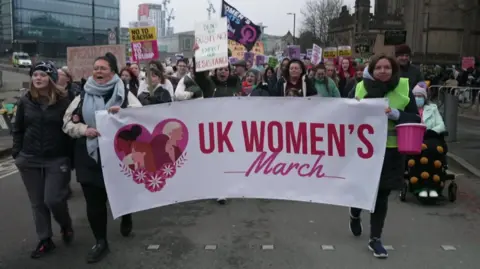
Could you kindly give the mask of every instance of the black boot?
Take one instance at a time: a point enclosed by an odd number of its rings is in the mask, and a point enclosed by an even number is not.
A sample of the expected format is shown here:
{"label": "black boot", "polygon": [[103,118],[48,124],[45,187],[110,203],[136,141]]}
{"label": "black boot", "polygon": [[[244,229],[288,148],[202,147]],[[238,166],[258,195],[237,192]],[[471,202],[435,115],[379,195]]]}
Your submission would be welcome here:
{"label": "black boot", "polygon": [[95,263],[100,261],[109,253],[109,249],[108,244],[106,240],[98,240],[96,244],[92,248],[89,252],[87,256],[87,263]]}
{"label": "black boot", "polygon": [[61,229],[62,240],[63,240],[66,245],[70,245],[74,238],[74,232],[72,227],[70,226],[69,226]]}
{"label": "black boot", "polygon": [[48,253],[52,251],[56,248],[55,245],[51,239],[49,238],[50,239],[42,240],[38,243],[38,244],[36,248],[31,254],[31,258],[36,259],[40,258]]}
{"label": "black boot", "polygon": [[133,224],[132,219],[132,215],[130,214],[122,216],[122,218],[120,227],[120,231],[122,235],[122,236],[127,237],[131,234],[132,230],[132,226]]}

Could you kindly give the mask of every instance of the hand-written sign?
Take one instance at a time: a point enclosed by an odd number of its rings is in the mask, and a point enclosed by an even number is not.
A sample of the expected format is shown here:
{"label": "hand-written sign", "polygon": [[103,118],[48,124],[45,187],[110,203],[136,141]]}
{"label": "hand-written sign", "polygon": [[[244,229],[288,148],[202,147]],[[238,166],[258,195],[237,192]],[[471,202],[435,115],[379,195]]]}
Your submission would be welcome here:
{"label": "hand-written sign", "polygon": [[157,40],[157,34],[156,27],[143,27],[139,28],[130,28],[129,30],[130,38],[130,42],[134,42],[149,41]]}
{"label": "hand-written sign", "polygon": [[71,47],[67,47],[67,64],[70,71],[73,77],[74,81],[79,81],[83,78],[86,78],[92,75],[94,62],[97,57],[102,56],[109,52],[116,56],[118,64],[118,66],[124,66],[126,62],[125,45],[106,45],[102,46],[93,46]]}
{"label": "hand-written sign", "polygon": [[195,53],[196,67],[197,72],[228,66],[228,44],[227,23],[225,18],[218,18],[220,19],[211,20],[200,23],[197,24],[195,28],[195,41],[199,48]]}

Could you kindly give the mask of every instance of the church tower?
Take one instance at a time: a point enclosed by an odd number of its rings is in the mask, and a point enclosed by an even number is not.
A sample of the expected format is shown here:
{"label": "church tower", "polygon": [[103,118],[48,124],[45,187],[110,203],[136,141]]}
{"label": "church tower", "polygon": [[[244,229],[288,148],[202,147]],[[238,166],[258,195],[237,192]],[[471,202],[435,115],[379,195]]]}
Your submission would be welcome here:
{"label": "church tower", "polygon": [[356,25],[355,29],[356,33],[364,33],[369,31],[370,11],[371,5],[370,0],[356,0],[355,3],[355,15]]}

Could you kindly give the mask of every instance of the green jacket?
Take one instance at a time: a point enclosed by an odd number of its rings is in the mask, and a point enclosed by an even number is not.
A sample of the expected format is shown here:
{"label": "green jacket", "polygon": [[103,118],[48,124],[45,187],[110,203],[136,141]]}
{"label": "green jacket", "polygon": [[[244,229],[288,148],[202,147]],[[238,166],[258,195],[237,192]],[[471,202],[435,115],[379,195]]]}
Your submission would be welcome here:
{"label": "green jacket", "polygon": [[340,92],[335,83],[331,78],[327,78],[328,80],[328,87],[326,84],[323,80],[314,79],[314,85],[317,92],[318,96],[325,97],[332,97],[339,98],[341,97]]}

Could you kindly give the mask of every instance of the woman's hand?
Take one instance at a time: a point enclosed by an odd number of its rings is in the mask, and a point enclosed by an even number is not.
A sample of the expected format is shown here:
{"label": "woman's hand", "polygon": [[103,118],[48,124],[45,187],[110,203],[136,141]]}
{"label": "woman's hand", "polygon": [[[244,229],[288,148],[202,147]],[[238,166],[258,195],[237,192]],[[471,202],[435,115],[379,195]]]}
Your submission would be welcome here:
{"label": "woman's hand", "polygon": [[94,128],[89,127],[85,132],[85,136],[91,138],[99,137],[100,135],[100,133]]}
{"label": "woman's hand", "polygon": [[385,113],[387,114],[391,112],[393,110],[389,107],[385,109]]}
{"label": "woman's hand", "polygon": [[194,52],[199,49],[199,45],[196,43],[195,43],[192,49],[193,51]]}
{"label": "woman's hand", "polygon": [[121,107],[119,106],[113,106],[109,108],[108,111],[109,113],[114,114],[118,113],[120,111]]}

